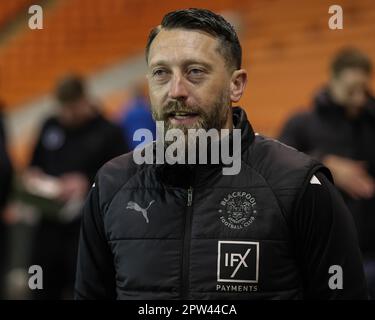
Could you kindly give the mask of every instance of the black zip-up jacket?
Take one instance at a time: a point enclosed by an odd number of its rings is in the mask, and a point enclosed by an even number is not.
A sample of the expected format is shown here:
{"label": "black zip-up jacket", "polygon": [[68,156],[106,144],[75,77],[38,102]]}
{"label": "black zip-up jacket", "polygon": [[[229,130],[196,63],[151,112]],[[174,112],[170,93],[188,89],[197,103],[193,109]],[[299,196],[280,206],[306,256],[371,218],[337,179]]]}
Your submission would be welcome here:
{"label": "black zip-up jacket", "polygon": [[244,111],[238,107],[233,109],[235,128],[241,129],[241,169],[238,175],[222,175],[222,165],[136,165],[131,152],[107,163],[99,172],[84,209],[76,279],[76,299],[294,299],[309,298],[332,299],[346,298],[365,299],[367,295],[360,255],[351,217],[330,181],[328,170],[307,156],[274,140],[255,135]]}
{"label": "black zip-up jacket", "polygon": [[[299,113],[289,119],[284,127],[279,140],[301,151],[320,159],[326,155],[331,154],[355,160],[363,161],[367,163],[368,171],[371,176],[375,178],[375,150],[374,146],[375,136],[375,101],[373,97],[369,96],[368,100],[362,111],[358,117],[354,119],[349,119],[346,114],[345,108],[333,102],[328,90],[324,88],[314,97],[313,108],[311,111]],[[368,199],[353,199],[341,189],[344,200],[352,213],[357,227],[361,249],[365,255],[375,255],[375,197]]]}

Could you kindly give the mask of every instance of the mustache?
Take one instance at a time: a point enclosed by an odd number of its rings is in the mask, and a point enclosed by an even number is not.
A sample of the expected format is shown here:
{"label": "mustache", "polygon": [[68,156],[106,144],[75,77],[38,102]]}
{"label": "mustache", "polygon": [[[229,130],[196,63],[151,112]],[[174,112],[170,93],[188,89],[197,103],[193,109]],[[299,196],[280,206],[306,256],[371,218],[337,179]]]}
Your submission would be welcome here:
{"label": "mustache", "polygon": [[189,106],[184,103],[180,101],[169,101],[171,102],[167,103],[161,112],[164,118],[168,118],[171,114],[178,112],[185,113],[192,113],[200,115],[203,113],[201,109],[201,108],[194,106]]}

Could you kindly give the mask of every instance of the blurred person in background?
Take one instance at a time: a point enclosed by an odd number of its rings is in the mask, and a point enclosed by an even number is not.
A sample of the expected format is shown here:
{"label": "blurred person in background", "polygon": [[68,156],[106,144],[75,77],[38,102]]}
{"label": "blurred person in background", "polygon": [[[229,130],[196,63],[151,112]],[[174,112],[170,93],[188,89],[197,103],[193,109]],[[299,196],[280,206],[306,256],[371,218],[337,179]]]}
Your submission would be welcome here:
{"label": "blurred person in background", "polygon": [[2,212],[9,194],[11,182],[12,174],[12,167],[9,156],[7,152],[7,147],[5,130],[3,120],[3,116],[1,112],[2,106],[0,101],[0,212]]}
{"label": "blurred person in background", "polygon": [[[133,136],[136,130],[141,129],[147,129],[151,131],[155,140],[156,133],[156,124],[152,116],[150,103],[148,98],[145,92],[146,90],[144,81],[136,83],[132,91],[132,97],[129,102],[126,103],[122,109],[124,110],[121,120],[120,124],[122,128],[124,137],[126,142],[130,149],[130,150],[134,150],[137,145],[144,141],[134,141]],[[150,140],[145,143],[151,142]]]}
{"label": "blurred person in background", "polygon": [[2,106],[0,101],[0,298],[3,294],[2,290],[3,286],[3,278],[5,258],[6,256],[5,247],[6,249],[5,240],[5,225],[3,219],[3,211],[9,194],[11,189],[12,173],[13,172],[11,163],[7,151],[7,146],[6,139],[5,130],[3,122],[3,116],[1,112]]}
{"label": "blurred person in background", "polygon": [[375,139],[375,101],[369,90],[369,83],[372,67],[370,60],[366,55],[354,48],[345,48],[336,55],[331,63],[330,78],[328,84],[319,91],[312,102],[312,110],[297,114],[290,118],[282,130],[280,137],[281,141],[299,150],[314,156],[324,163],[332,172],[336,186],[340,189],[354,217],[356,223],[363,255],[365,271],[371,296],[375,299]]}
{"label": "blurred person in background", "polygon": [[[34,194],[38,193],[41,214],[41,219],[37,228],[31,264],[41,265],[43,271],[43,290],[34,290],[36,299],[49,299],[72,298],[77,245],[80,223],[79,211],[84,198],[94,180],[95,173],[105,162],[128,151],[121,133],[121,129],[104,118],[87,95],[84,82],[80,77],[72,75],[63,79],[58,83],[55,94],[60,105],[57,116],[53,116],[45,121],[35,147],[29,169],[25,173],[23,177],[24,185],[28,187],[29,192]],[[39,198],[47,198],[51,200],[48,205]]]}

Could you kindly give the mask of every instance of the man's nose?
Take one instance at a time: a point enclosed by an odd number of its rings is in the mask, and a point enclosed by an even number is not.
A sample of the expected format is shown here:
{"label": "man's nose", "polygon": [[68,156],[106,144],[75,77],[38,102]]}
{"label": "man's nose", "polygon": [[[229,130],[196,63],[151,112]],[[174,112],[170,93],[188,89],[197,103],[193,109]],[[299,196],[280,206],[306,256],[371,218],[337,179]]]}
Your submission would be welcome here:
{"label": "man's nose", "polygon": [[168,96],[172,99],[181,100],[186,99],[188,95],[188,91],[184,80],[181,76],[177,76],[177,75],[172,78],[171,82]]}

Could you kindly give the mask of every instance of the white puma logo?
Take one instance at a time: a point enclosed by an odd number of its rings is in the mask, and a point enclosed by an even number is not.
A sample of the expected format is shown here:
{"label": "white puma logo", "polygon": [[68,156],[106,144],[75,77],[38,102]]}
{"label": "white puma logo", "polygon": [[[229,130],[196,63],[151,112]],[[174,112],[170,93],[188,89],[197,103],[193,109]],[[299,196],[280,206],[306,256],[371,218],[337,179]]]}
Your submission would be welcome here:
{"label": "white puma logo", "polygon": [[132,209],[138,212],[142,213],[142,214],[146,221],[146,223],[149,223],[149,220],[147,215],[147,211],[151,205],[156,201],[154,200],[152,200],[146,208],[143,208],[136,203],[132,201],[128,202],[126,209]]}

